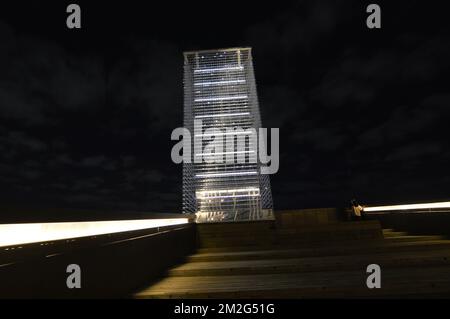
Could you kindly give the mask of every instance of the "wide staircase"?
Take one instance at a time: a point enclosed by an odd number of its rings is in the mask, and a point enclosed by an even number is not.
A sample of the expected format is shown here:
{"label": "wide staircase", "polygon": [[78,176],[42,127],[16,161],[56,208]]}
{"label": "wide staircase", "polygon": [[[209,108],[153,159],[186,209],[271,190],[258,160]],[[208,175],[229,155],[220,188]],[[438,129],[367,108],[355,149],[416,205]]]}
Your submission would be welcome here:
{"label": "wide staircase", "polygon": [[[187,258],[186,262],[168,270],[166,277],[139,291],[133,296],[139,298],[395,298],[450,297],[450,240],[440,236],[413,236],[390,229],[382,229],[377,220],[353,222],[340,221],[336,210],[330,209],[310,210],[277,212],[275,221],[204,224],[197,224],[197,252]],[[369,275],[366,271],[369,264],[378,264],[381,268],[381,288],[369,289],[365,281]]]}

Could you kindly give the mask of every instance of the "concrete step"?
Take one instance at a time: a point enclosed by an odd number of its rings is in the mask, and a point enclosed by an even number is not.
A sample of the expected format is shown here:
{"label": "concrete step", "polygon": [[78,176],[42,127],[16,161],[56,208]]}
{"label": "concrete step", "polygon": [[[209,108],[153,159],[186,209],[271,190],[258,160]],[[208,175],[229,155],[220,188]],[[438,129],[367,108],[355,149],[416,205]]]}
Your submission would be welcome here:
{"label": "concrete step", "polygon": [[[268,259],[252,259],[248,260],[244,259],[232,261],[196,262],[191,262],[172,268],[169,272],[169,276],[211,276],[234,275],[245,275],[279,273],[308,272],[323,271],[350,270],[365,269],[367,265],[375,263],[381,266],[383,269],[389,267],[408,267],[441,266],[446,265],[450,266],[450,249],[447,250],[429,251],[417,253],[405,252],[398,252],[358,255],[296,258],[276,259],[272,258]],[[266,252],[265,256],[270,257],[271,252]]]}
{"label": "concrete step", "polygon": [[385,240],[387,242],[408,242],[415,241],[413,242],[427,241],[446,240],[445,236],[434,235],[428,236],[419,236],[407,235],[409,236],[390,237],[386,237]]}
{"label": "concrete step", "polygon": [[243,236],[251,234],[258,235],[266,235],[270,232],[283,233],[303,233],[332,232],[342,230],[376,229],[381,231],[381,227],[378,221],[360,221],[356,222],[339,222],[326,224],[310,225],[306,226],[298,225],[293,225],[277,226],[273,223],[258,222],[254,224],[250,223],[235,223],[238,225],[233,225],[233,223],[223,224],[197,224],[197,230],[199,236],[212,237],[212,238],[217,237],[231,236],[236,235]]}
{"label": "concrete step", "polygon": [[383,230],[383,234],[384,238],[391,237],[407,236],[408,234],[407,232],[395,231],[389,231]]}
{"label": "concrete step", "polygon": [[341,256],[374,253],[374,254],[384,252],[388,253],[392,252],[396,253],[407,252],[440,251],[444,251],[450,249],[450,241],[438,241],[434,242],[427,242],[391,244],[374,246],[372,247],[364,246],[340,248],[327,247],[312,249],[277,249],[259,250],[248,251],[248,250],[239,251],[217,252],[206,252],[194,254],[187,258],[187,262],[199,262],[222,261],[244,260],[267,259],[282,259],[308,257],[333,256]]}
{"label": "concrete step", "polygon": [[236,227],[228,224],[228,227],[213,225],[206,225],[202,224],[198,229],[197,242],[199,248],[210,248],[240,246],[258,246],[281,245],[289,243],[300,245],[309,245],[318,242],[332,242],[350,240],[376,240],[383,239],[380,224],[375,221],[365,221],[363,222],[340,223],[320,225],[305,227],[264,228],[260,224],[257,228],[250,224],[245,229],[241,224]]}
{"label": "concrete step", "polygon": [[[328,222],[305,226],[296,225],[292,227],[287,223],[277,227],[272,223],[248,223],[201,225],[197,228],[198,252],[187,258],[187,262],[169,270],[166,278],[137,293],[134,297],[141,298],[371,298],[414,298],[450,296],[450,241],[442,236],[410,236],[405,233],[391,230],[382,230],[378,222],[366,222],[332,223]],[[366,285],[367,274],[366,267],[370,264],[379,264],[382,270],[382,289],[368,289]]]}
{"label": "concrete step", "polygon": [[197,254],[190,256],[188,260],[200,260],[203,258],[234,258],[233,255],[237,255],[237,258],[243,258],[238,254],[242,253],[245,254],[249,253],[254,256],[258,256],[261,251],[273,251],[274,257],[278,254],[285,256],[286,252],[295,256],[310,256],[352,254],[364,253],[369,250],[374,252],[379,251],[390,251],[394,250],[405,251],[419,250],[442,249],[450,248],[450,240],[432,240],[428,241],[409,239],[410,240],[396,241],[381,240],[379,241],[347,241],[327,243],[317,243],[306,246],[308,247],[297,246],[292,244],[278,245],[262,245],[251,247],[247,246],[219,247],[201,248],[197,249]]}
{"label": "concrete step", "polygon": [[135,298],[356,298],[366,298],[375,297],[379,298],[400,297],[422,298],[428,295],[450,296],[450,267],[446,266],[427,268],[426,272],[419,268],[392,268],[382,269],[382,287],[378,289],[368,289],[366,285],[367,275],[364,270],[318,272],[309,273],[306,277],[304,273],[273,274],[234,276],[203,276],[167,277],[154,285],[137,293]]}

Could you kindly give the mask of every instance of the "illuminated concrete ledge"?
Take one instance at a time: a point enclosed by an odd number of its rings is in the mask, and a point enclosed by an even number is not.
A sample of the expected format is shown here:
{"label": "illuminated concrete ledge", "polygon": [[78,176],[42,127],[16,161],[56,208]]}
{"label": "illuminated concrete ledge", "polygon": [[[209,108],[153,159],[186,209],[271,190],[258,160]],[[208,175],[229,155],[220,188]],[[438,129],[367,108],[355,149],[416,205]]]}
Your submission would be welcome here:
{"label": "illuminated concrete ledge", "polygon": [[381,206],[365,207],[364,210],[366,212],[374,212],[387,211],[408,210],[412,210],[435,209],[449,209],[450,207],[450,202],[433,202],[435,203],[431,203],[409,204],[397,205]]}
{"label": "illuminated concrete ledge", "polygon": [[188,218],[171,218],[167,219],[153,219],[131,220],[100,221],[80,222],[35,223],[11,224],[0,224],[0,247],[48,241],[99,235],[146,229],[167,226],[183,224],[188,223]]}

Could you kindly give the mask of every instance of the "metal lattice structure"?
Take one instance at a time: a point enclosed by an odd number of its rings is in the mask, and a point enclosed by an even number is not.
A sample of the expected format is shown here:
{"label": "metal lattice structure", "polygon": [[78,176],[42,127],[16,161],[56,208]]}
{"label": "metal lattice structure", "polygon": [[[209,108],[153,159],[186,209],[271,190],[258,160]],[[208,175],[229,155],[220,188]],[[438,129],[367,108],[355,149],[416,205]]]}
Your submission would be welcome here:
{"label": "metal lattice structure", "polygon": [[[195,156],[200,155],[206,144],[211,143],[210,138],[222,134],[223,141],[232,134],[230,130],[238,127],[245,130],[254,128],[257,132],[261,125],[260,115],[251,52],[251,48],[232,48],[215,50],[188,52],[184,52],[184,125],[192,134],[191,147]],[[260,174],[261,165],[258,161],[211,163],[204,161],[183,164],[183,213],[196,213],[198,222],[210,222],[273,219],[272,197],[268,175]],[[256,156],[258,143],[249,139],[244,149],[227,149],[220,155],[236,157],[245,156],[247,160],[252,156]],[[196,144],[193,140],[201,138],[201,143]],[[201,129],[196,125],[200,119],[202,123]],[[211,131],[219,130],[213,134],[207,133]]]}

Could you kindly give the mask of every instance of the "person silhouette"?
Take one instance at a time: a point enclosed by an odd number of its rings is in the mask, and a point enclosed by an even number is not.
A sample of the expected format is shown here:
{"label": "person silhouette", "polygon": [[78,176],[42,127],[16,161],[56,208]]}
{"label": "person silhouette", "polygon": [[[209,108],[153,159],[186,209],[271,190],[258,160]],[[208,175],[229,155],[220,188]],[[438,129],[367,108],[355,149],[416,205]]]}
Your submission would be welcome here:
{"label": "person silhouette", "polygon": [[352,214],[352,219],[355,220],[359,220],[363,219],[363,207],[354,199],[353,199],[349,202],[351,202]]}

